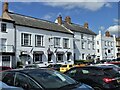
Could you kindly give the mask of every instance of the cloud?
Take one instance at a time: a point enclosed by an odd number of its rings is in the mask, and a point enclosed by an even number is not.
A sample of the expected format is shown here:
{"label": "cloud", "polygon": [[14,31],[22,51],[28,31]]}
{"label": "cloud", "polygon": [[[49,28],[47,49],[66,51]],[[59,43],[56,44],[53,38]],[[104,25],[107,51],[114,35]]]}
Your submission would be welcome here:
{"label": "cloud", "polygon": [[59,0],[52,0],[54,1],[58,1],[56,2],[46,2],[43,4],[48,5],[54,7],[61,7],[65,9],[81,8],[86,9],[93,11],[96,11],[105,6],[106,7],[111,7],[111,4],[107,2],[104,0],[98,1],[100,0],[92,0],[94,1],[88,0],[80,0],[82,1],[76,0],[73,2],[73,0],[69,0],[69,3],[68,0],[65,1],[61,0],[63,1]]}
{"label": "cloud", "polygon": [[47,20],[52,20],[55,15],[54,13],[50,13],[45,15],[41,18]]}
{"label": "cloud", "polygon": [[[9,2],[104,2],[102,1],[109,2],[119,2],[119,0],[7,0]],[[5,0],[1,0],[1,2],[4,2]]]}
{"label": "cloud", "polygon": [[112,34],[114,34],[118,36],[120,32],[120,25],[113,25],[115,26],[111,26],[106,30],[108,31]]}
{"label": "cloud", "polygon": [[9,10],[9,12],[15,12],[13,10]]}
{"label": "cloud", "polygon": [[110,3],[106,3],[105,6],[111,8],[112,7]]}
{"label": "cloud", "polygon": [[119,24],[120,26],[120,19],[118,19],[114,18],[113,21],[115,24]]}
{"label": "cloud", "polygon": [[102,31],[106,29],[104,28],[106,27],[102,26],[98,28]]}

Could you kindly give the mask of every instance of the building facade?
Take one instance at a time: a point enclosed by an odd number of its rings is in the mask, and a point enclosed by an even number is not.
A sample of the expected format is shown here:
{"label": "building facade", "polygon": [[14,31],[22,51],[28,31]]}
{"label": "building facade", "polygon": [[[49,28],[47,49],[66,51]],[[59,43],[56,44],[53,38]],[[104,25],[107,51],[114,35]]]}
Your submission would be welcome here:
{"label": "building facade", "polygon": [[[106,32],[106,36],[102,36],[100,32],[97,36],[93,31],[89,29],[88,23],[86,23],[82,26],[75,24],[71,22],[71,19],[68,15],[63,21],[61,16],[58,16],[55,22],[56,23],[32,17],[19,14],[15,13],[9,12],[8,7],[8,3],[4,3],[3,7],[3,11],[1,21],[3,22],[0,22],[1,27],[0,34],[0,57],[1,61],[0,62],[0,66],[8,66],[13,67],[13,68],[17,66],[18,62],[20,62],[24,65],[29,64],[37,64],[42,67],[42,66],[46,66],[49,64],[57,64],[55,63],[64,64],[74,64],[75,59],[76,60],[86,60],[95,59],[99,60],[108,59],[113,59],[119,57],[119,42],[118,38],[116,43],[116,41],[115,36],[111,36],[109,32]],[[117,50],[116,48],[116,44],[118,48]]]}
{"label": "building facade", "polygon": [[96,53],[97,55],[96,59],[98,60],[111,59],[115,59],[116,57],[116,40],[115,36],[111,36],[109,32],[107,30],[104,36],[103,37],[100,30],[99,33],[96,37]]}
{"label": "building facade", "polygon": [[117,54],[117,58],[120,58],[120,37],[119,37],[117,38],[116,39],[116,44]]}
{"label": "building facade", "polygon": [[73,40],[74,48],[74,60],[87,60],[94,59],[96,55],[95,51],[96,51],[95,43],[95,39],[96,35],[94,32],[89,29],[88,23],[85,23],[84,26],[81,26],[77,24],[75,24],[71,22],[71,18],[68,16],[66,17],[64,21],[63,21],[61,16],[60,16],[56,19],[55,23],[57,23],[62,26],[63,26],[73,33],[74,33],[74,42]]}
{"label": "building facade", "polygon": [[15,23],[13,21],[0,18],[2,22],[0,22],[0,28],[1,26],[0,31],[0,66],[8,66],[13,67],[11,66],[16,64],[11,60],[13,60],[15,59],[15,42],[14,44],[15,40],[15,32],[14,25],[11,23]]}
{"label": "building facade", "polygon": [[[14,47],[15,48],[14,55],[15,58],[10,59],[11,62],[10,61],[11,65],[9,66],[12,67],[15,65],[17,65],[17,62],[22,62],[24,66],[26,64],[30,64],[34,63],[37,64],[41,66],[45,66],[52,63],[68,64],[72,64],[74,63],[73,58],[73,51],[74,53],[73,44],[73,33],[72,33],[65,28],[60,25],[56,24],[52,22],[39,19],[23,15],[14,13],[8,11],[8,3],[4,3],[3,8],[3,12],[2,19],[10,21],[5,23],[7,31],[9,32],[11,32],[6,34],[6,39],[7,41],[4,40],[4,42],[2,41],[4,43],[8,43]],[[1,56],[1,57],[3,61],[3,53]],[[4,24],[3,20],[1,24],[2,25]],[[16,63],[13,66],[12,62]],[[0,38],[4,38],[4,35],[3,34],[2,37]],[[4,34],[2,32],[0,33]],[[10,42],[12,43],[9,43]]]}

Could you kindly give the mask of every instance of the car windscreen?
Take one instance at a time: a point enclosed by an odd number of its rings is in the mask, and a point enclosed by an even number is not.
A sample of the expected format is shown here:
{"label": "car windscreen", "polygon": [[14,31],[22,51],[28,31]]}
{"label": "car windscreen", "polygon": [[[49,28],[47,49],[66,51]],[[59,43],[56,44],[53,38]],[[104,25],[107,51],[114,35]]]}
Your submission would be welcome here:
{"label": "car windscreen", "polygon": [[76,81],[67,76],[56,71],[49,70],[46,70],[42,71],[37,71],[33,73],[28,74],[33,78],[45,88],[47,89],[56,88],[60,88],[70,84],[75,84],[76,82]]}

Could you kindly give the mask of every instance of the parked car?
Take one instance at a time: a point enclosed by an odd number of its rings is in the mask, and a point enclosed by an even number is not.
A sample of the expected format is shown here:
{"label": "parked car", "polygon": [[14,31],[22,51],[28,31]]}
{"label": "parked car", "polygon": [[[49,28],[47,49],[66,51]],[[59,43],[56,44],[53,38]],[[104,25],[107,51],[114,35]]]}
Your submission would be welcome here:
{"label": "parked car", "polygon": [[0,66],[0,71],[8,70],[9,69],[13,69],[7,66]]}
{"label": "parked car", "polygon": [[102,64],[95,64],[91,66],[109,66],[113,68],[119,72],[120,74],[120,67],[114,64],[109,64],[106,63]]}
{"label": "parked car", "polygon": [[0,82],[0,90],[23,90],[23,89],[18,87],[10,86],[1,81]]}
{"label": "parked car", "polygon": [[49,68],[54,69],[55,70],[60,71],[60,66],[61,68],[62,64],[50,64],[46,67]]}
{"label": "parked car", "polygon": [[104,67],[106,66],[87,66],[83,67],[76,67],[72,68],[64,73],[65,74],[71,77],[79,82],[81,82],[87,84],[91,86],[96,90],[120,90],[120,75],[117,71],[112,68],[108,66]]}
{"label": "parked car", "polygon": [[75,65],[69,64],[65,65],[62,65],[60,68],[60,72],[62,72],[62,73],[68,70],[74,66]]}
{"label": "parked car", "polygon": [[31,69],[34,68],[38,68],[40,67],[36,64],[29,64],[22,67],[26,69],[26,68],[29,69],[27,68]]}
{"label": "parked car", "polygon": [[89,90],[93,90],[93,88],[88,85],[81,83],[79,83],[73,79],[68,76],[61,73],[55,70],[43,68],[38,68],[40,69],[20,69],[5,71],[2,73],[2,81],[7,84],[11,86],[14,86],[21,87],[25,90],[66,90],[64,89],[73,90],[84,90],[82,89]]}
{"label": "parked car", "polygon": [[110,62],[107,64],[112,64],[116,65],[120,67],[120,62],[116,61],[118,62]]}

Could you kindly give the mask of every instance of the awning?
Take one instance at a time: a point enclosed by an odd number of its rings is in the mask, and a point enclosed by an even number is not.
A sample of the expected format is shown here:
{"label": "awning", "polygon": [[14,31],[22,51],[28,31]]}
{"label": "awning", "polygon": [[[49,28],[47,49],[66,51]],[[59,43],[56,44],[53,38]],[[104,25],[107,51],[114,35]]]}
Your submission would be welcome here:
{"label": "awning", "polygon": [[59,51],[55,54],[64,54],[64,52],[60,51]]}
{"label": "awning", "polygon": [[44,54],[44,52],[42,51],[34,51],[33,54]]}

